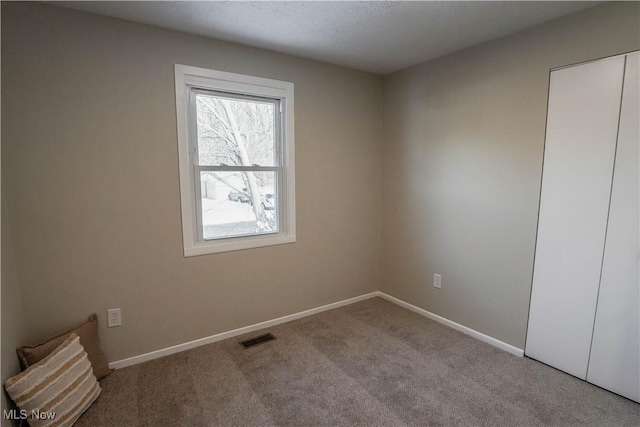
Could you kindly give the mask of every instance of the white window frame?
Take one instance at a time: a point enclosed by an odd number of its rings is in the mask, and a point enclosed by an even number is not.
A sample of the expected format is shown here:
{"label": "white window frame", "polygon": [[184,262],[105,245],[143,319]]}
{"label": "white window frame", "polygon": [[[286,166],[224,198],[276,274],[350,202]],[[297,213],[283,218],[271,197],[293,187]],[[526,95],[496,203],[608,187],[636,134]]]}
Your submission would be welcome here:
{"label": "white window frame", "polygon": [[[175,64],[175,80],[178,151],[184,256],[187,257],[290,243],[296,242],[295,195],[294,109],[294,83],[177,64]],[[190,92],[192,88],[249,96],[256,96],[280,100],[281,112],[281,146],[275,150],[281,150],[282,172],[279,177],[276,190],[279,210],[279,229],[277,233],[261,234],[208,240],[204,240],[198,223],[199,191],[200,182],[196,180],[194,172],[197,160],[197,137],[190,123]]]}

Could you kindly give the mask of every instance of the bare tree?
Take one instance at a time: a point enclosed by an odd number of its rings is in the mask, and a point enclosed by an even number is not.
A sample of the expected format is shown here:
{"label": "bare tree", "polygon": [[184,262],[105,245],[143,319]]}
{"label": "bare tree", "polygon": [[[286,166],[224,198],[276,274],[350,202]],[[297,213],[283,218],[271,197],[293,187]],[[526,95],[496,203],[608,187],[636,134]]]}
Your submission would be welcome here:
{"label": "bare tree", "polygon": [[[239,166],[273,165],[274,141],[273,104],[253,102],[210,96],[197,96],[199,156],[201,164]],[[271,231],[275,229],[275,219],[265,213],[260,188],[270,184],[266,182],[260,182],[254,171],[242,171],[242,177],[255,215],[257,231]],[[214,173],[214,178],[226,183],[231,188],[239,190]],[[262,181],[268,180],[266,173]]]}

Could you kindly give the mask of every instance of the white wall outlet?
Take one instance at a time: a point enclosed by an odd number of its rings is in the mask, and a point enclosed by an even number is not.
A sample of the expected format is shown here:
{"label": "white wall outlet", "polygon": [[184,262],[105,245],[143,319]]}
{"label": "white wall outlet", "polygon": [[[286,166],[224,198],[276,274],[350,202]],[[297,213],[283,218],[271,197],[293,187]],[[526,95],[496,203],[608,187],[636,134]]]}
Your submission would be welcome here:
{"label": "white wall outlet", "polygon": [[434,274],[433,285],[436,288],[441,288],[441,275],[439,274]]}
{"label": "white wall outlet", "polygon": [[107,312],[108,323],[107,327],[114,327],[121,326],[122,322],[121,315],[121,310],[120,308],[116,308],[114,309],[108,309]]}

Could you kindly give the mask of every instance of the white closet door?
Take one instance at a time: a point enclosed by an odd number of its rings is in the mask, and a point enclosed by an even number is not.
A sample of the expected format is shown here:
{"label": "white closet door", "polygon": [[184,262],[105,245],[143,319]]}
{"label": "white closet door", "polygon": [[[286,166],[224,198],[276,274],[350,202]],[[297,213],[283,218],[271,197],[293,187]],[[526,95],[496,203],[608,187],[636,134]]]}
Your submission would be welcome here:
{"label": "white closet door", "polygon": [[624,63],[624,57],[617,57],[558,70],[551,73],[543,174],[537,242],[526,349],[527,355],[583,379],[586,378],[603,254],[618,124]]}
{"label": "white closet door", "polygon": [[634,400],[640,402],[640,285],[639,281],[640,235],[640,187],[639,183],[640,173],[640,91],[639,82],[640,54],[636,53],[627,56],[621,114],[610,209],[600,287],[587,380],[593,383]]}

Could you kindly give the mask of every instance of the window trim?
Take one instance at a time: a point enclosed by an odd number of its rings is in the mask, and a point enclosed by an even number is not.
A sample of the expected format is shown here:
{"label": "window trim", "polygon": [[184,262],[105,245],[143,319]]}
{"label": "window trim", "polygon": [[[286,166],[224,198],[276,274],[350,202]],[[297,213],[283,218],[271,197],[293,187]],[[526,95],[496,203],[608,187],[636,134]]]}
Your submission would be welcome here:
{"label": "window trim", "polygon": [[[296,240],[295,195],[294,105],[294,83],[246,75],[175,64],[176,114],[182,224],[184,255],[186,257],[241,250],[260,247],[292,243]],[[193,171],[195,156],[192,147],[192,130],[189,121],[190,87],[235,94],[280,99],[282,120],[281,135],[282,143],[281,148],[282,174],[278,183],[279,207],[279,231],[274,233],[209,240],[205,240],[199,237],[197,221],[197,185]]]}

